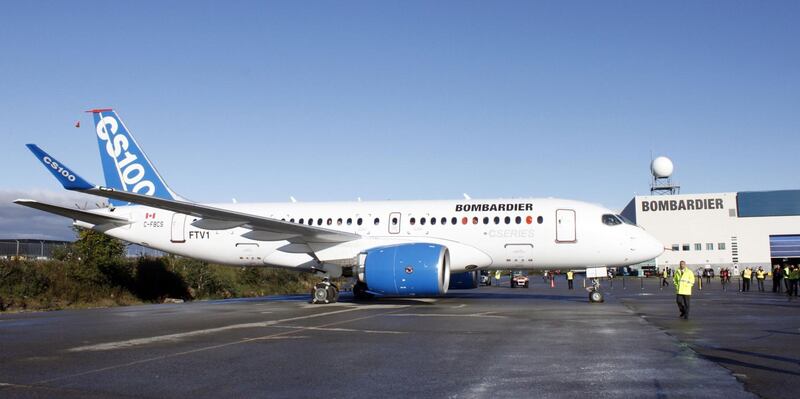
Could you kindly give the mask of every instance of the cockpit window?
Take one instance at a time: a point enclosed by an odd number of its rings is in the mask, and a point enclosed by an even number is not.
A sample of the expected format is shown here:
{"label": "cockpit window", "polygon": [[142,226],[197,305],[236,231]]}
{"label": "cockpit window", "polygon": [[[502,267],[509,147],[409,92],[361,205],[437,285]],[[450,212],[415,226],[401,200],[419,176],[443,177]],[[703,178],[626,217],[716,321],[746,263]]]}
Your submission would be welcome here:
{"label": "cockpit window", "polygon": [[623,223],[616,215],[609,214],[605,214],[602,216],[602,220],[603,224],[611,226],[619,225]]}

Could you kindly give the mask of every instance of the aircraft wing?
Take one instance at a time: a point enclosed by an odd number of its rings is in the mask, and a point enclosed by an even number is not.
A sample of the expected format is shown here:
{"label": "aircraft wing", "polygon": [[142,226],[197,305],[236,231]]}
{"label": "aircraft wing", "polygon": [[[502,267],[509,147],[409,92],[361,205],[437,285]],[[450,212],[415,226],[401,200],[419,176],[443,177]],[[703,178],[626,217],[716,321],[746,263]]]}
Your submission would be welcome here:
{"label": "aircraft wing", "polygon": [[116,190],[110,188],[93,185],[73,172],[67,167],[35,145],[29,143],[27,146],[66,189],[118,200],[190,215],[201,219],[194,222],[195,226],[208,229],[226,229],[236,227],[244,227],[252,230],[242,236],[250,239],[264,241],[287,240],[294,243],[338,243],[352,241],[361,238],[358,234],[342,232],[324,228],[297,224],[266,217],[189,202],[159,198],[151,196]]}
{"label": "aircraft wing", "polygon": [[97,214],[92,212],[64,207],[40,202],[28,199],[18,199],[13,202],[17,204],[55,214],[77,220],[83,221],[94,225],[109,224],[125,225],[131,223],[128,219],[114,216]]}

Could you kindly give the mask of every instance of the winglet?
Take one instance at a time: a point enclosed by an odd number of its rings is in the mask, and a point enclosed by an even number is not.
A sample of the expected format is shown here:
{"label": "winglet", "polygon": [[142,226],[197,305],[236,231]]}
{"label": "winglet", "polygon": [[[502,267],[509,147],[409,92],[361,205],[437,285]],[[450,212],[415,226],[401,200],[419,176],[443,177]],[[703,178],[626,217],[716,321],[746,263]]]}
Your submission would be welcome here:
{"label": "winglet", "polygon": [[29,149],[59,181],[65,189],[72,190],[86,190],[96,187],[73,172],[65,165],[61,163],[40,148],[34,144],[28,144],[26,145]]}

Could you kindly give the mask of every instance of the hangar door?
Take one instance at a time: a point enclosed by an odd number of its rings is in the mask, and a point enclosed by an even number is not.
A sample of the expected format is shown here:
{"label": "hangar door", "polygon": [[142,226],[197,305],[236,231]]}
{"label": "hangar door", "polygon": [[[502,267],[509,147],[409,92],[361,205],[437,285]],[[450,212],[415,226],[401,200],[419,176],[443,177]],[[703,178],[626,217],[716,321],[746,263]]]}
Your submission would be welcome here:
{"label": "hangar door", "polygon": [[576,242],[576,220],[575,211],[570,209],[558,209],[556,212],[556,242]]}
{"label": "hangar door", "polygon": [[800,235],[772,235],[769,237],[770,245],[771,258],[800,258]]}

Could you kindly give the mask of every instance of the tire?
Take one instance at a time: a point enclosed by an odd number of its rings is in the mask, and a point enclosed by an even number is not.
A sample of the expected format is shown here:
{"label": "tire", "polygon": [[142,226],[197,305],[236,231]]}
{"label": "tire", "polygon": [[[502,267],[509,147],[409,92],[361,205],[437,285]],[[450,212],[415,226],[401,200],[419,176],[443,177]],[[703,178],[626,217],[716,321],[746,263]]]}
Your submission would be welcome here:
{"label": "tire", "polygon": [[319,284],[315,286],[313,293],[312,303],[329,303],[330,296],[328,291],[330,287],[322,284]]}
{"label": "tire", "polygon": [[524,286],[524,288],[529,288],[529,283],[525,283]]}
{"label": "tire", "polygon": [[338,300],[339,295],[339,291],[337,287],[335,285],[331,285],[327,287],[327,292],[328,302],[326,303],[336,303]]}
{"label": "tire", "polygon": [[602,293],[598,291],[591,291],[589,294],[589,301],[592,303],[600,303],[604,301]]}
{"label": "tire", "polygon": [[515,286],[515,282],[512,280],[510,284],[511,289],[512,288],[513,288],[517,287]]}

